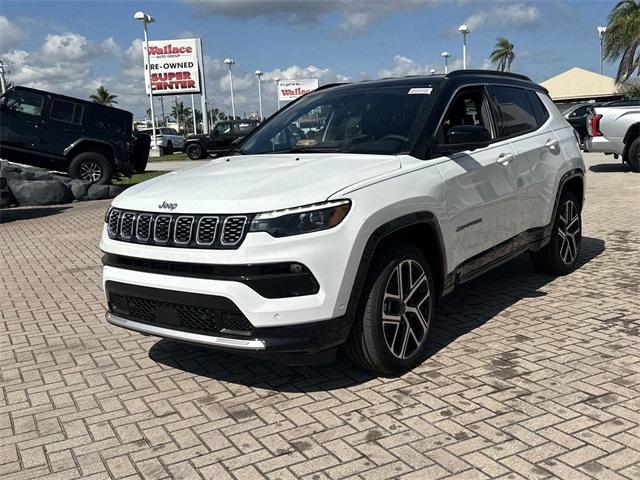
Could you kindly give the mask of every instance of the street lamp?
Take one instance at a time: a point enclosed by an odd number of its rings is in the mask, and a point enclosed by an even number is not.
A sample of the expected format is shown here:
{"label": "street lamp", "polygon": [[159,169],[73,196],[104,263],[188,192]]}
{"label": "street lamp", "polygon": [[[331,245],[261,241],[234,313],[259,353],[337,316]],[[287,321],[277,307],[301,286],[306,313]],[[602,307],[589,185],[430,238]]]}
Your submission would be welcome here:
{"label": "street lamp", "polygon": [[604,35],[607,29],[605,26],[599,26],[598,25],[597,30],[599,36],[600,44],[600,74],[603,74],[603,47]]}
{"label": "street lamp", "polygon": [[467,36],[470,32],[470,30],[468,26],[463,24],[459,27],[459,31],[463,36],[463,69],[466,70],[467,66],[467,52],[466,54],[467,46]]}
{"label": "street lamp", "polygon": [[155,117],[151,79],[151,67],[148,40],[148,31],[147,24],[155,22],[153,17],[141,11],[139,11],[134,14],[134,19],[142,21],[144,25],[144,46],[146,53],[146,57],[148,70],[149,85],[148,83],[149,93],[151,116],[152,130],[153,148],[157,149],[156,127],[155,122]]}
{"label": "street lamp", "polygon": [[258,91],[259,107],[259,118],[261,122],[263,118],[262,102],[261,91],[261,77],[263,76],[263,72],[259,70],[255,70],[255,74],[257,78]]}
{"label": "street lamp", "polygon": [[449,52],[445,51],[440,55],[443,57],[444,61],[444,73],[447,74],[448,72],[448,57],[449,59],[451,55]]}
{"label": "street lamp", "polygon": [[233,88],[232,71],[232,67],[235,63],[235,61],[229,58],[225,58],[224,63],[228,66],[229,72],[229,76],[230,90],[231,100],[232,116],[235,121],[235,112],[234,95]]}
{"label": "street lamp", "polygon": [[430,72],[430,76],[431,74],[432,76],[436,74],[436,70],[435,68],[431,68],[429,72]]}
{"label": "street lamp", "polygon": [[279,111],[280,107],[279,93],[278,91],[280,78],[276,77],[274,80],[276,88],[277,110],[278,109]]}

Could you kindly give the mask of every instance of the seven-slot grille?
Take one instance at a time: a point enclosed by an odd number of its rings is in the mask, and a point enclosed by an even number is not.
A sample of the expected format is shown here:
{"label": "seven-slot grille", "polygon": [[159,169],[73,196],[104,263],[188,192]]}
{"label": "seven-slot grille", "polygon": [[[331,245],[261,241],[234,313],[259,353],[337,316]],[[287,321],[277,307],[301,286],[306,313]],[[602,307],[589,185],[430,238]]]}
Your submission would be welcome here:
{"label": "seven-slot grille", "polygon": [[244,215],[188,215],[129,211],[112,208],[107,215],[108,234],[112,239],[136,243],[178,247],[230,249],[238,248],[246,234],[251,217]]}

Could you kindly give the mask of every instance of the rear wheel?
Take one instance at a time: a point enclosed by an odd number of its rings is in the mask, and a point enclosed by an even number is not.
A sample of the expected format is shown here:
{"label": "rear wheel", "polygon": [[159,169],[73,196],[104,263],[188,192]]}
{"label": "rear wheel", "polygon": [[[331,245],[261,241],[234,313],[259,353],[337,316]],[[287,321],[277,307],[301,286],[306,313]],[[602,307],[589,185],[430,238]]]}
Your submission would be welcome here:
{"label": "rear wheel", "polygon": [[362,368],[383,375],[397,375],[412,369],[423,361],[427,346],[427,338],[434,314],[435,299],[432,275],[427,260],[419,250],[409,244],[390,244],[378,256],[373,265],[364,289],[362,301],[347,343],[347,352],[355,363]]}
{"label": "rear wheel", "polygon": [[171,141],[169,141],[166,146],[164,154],[169,155],[173,154],[174,152],[173,145]]}
{"label": "rear wheel", "polygon": [[629,148],[627,156],[627,160],[633,172],[640,173],[640,137],[637,137],[631,144]]}
{"label": "rear wheel", "polygon": [[202,146],[198,143],[193,143],[189,145],[188,144],[186,151],[188,158],[192,160],[197,160],[202,158],[203,154],[203,150]]}
{"label": "rear wheel", "polygon": [[100,153],[94,152],[83,152],[72,159],[69,168],[69,173],[72,178],[88,181],[97,184],[108,184],[111,180],[113,173],[113,169],[112,165],[105,156]]}
{"label": "rear wheel", "polygon": [[551,236],[549,243],[537,251],[531,253],[531,258],[537,269],[545,273],[556,275],[565,275],[574,271],[577,265],[581,244],[581,216],[580,205],[575,195],[571,192],[565,191],[561,196],[555,216]]}

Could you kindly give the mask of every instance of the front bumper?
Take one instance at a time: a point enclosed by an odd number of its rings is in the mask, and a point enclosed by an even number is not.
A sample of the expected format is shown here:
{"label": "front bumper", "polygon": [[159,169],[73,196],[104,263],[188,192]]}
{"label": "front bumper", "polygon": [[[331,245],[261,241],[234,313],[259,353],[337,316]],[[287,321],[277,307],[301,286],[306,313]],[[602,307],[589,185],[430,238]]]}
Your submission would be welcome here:
{"label": "front bumper", "polygon": [[276,327],[257,328],[244,317],[236,305],[227,298],[144,287],[109,281],[105,285],[108,304],[107,321],[115,325],[145,334],[218,348],[249,352],[268,352],[313,354],[335,347],[346,340],[351,324],[346,318],[340,318],[307,324]]}

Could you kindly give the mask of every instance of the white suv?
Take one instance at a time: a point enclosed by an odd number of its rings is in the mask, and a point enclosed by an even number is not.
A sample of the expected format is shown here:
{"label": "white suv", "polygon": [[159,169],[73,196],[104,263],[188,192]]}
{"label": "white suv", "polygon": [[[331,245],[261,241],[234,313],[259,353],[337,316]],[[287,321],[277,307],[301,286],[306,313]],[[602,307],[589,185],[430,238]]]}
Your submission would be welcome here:
{"label": "white suv", "polygon": [[[158,147],[161,149],[163,155],[169,155],[174,153],[174,151],[185,151],[185,144],[186,140],[184,136],[179,134],[175,129],[166,127],[158,127],[156,130],[156,139]],[[152,128],[147,129],[140,129],[139,132],[152,136]]]}
{"label": "white suv", "polygon": [[[418,365],[424,358],[437,299],[460,284],[528,250],[536,266],[549,273],[566,274],[576,268],[580,247],[585,168],[573,131],[542,88],[521,75],[466,70],[439,76],[399,78],[323,87],[288,105],[250,134],[232,154],[196,168],[174,172],[131,188],[116,198],[106,215],[102,243],[108,322],[138,332],[240,352],[296,353],[295,362],[305,354],[328,359],[342,343],[355,363],[383,375],[395,375]],[[315,126],[302,130],[302,123]]]}

